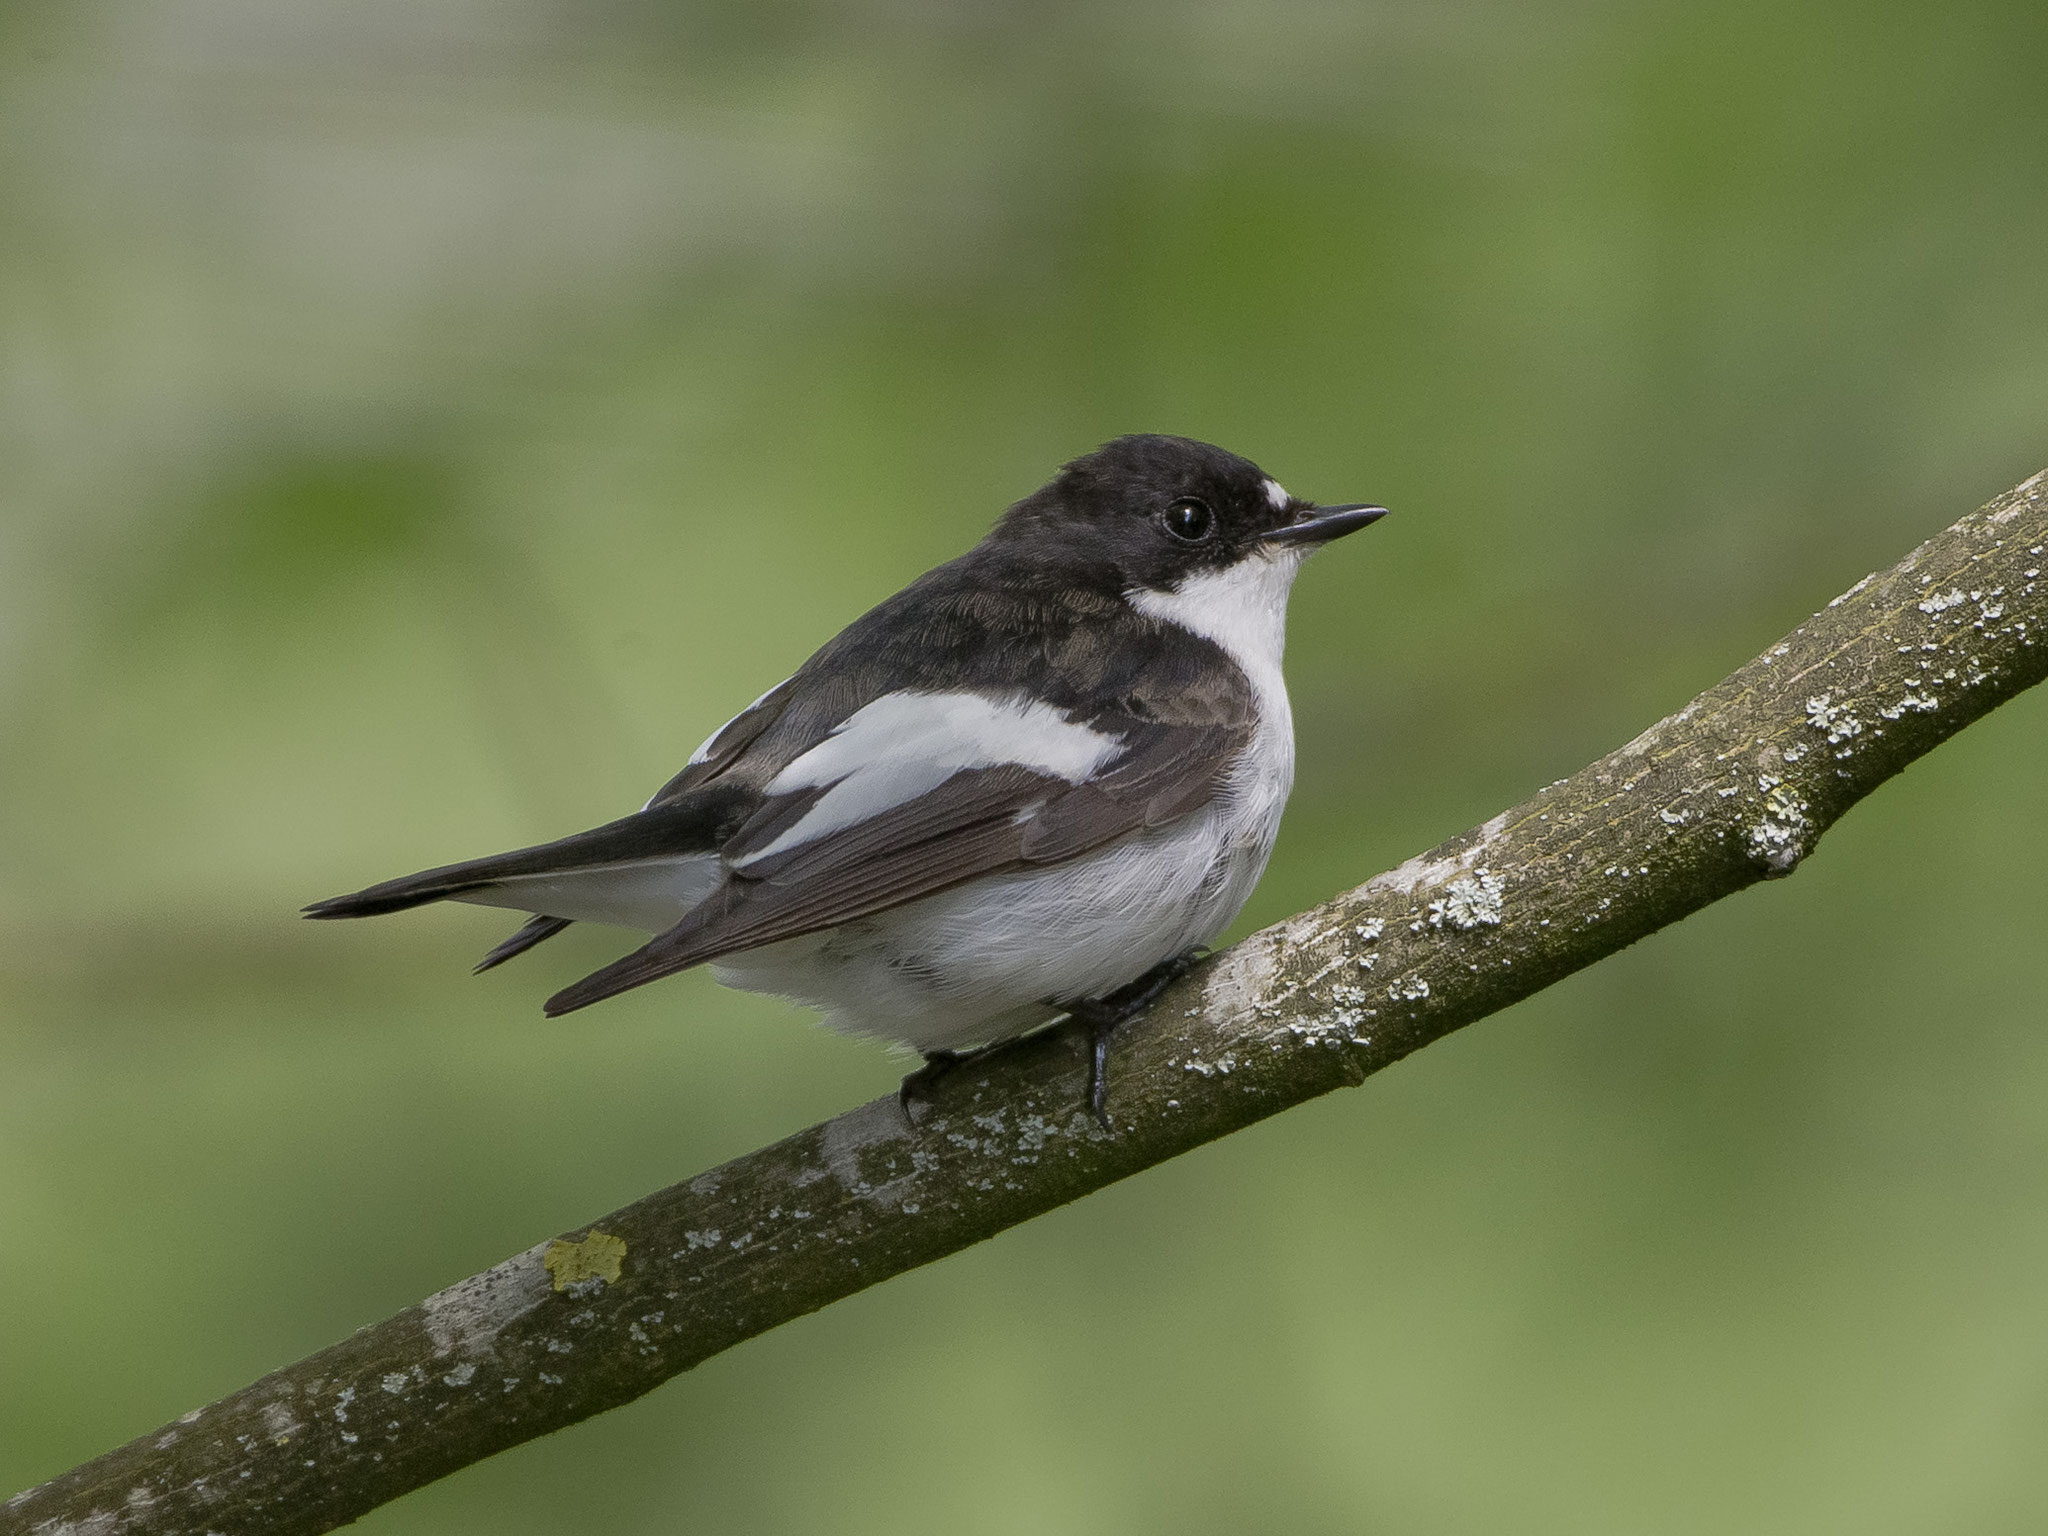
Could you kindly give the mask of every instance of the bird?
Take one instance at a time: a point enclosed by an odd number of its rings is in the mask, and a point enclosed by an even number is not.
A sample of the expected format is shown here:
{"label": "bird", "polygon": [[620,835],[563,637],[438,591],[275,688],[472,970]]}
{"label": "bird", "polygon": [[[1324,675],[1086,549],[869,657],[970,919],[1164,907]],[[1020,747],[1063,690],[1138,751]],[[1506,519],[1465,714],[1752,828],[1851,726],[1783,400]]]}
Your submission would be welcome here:
{"label": "bird", "polygon": [[647,943],[546,999],[555,1017],[706,962],[721,983],[818,1008],[830,1028],[914,1048],[926,1064],[904,1080],[903,1107],[966,1057],[1069,1015],[1092,1030],[1086,1104],[1107,1129],[1107,1053],[1115,1028],[1145,1010],[1239,913],[1265,869],[1294,778],[1293,720],[1281,667],[1288,596],[1308,554],[1385,516],[1383,506],[1305,502],[1244,457],[1186,437],[1134,433],[1066,463],[1046,485],[1009,507],[980,542],[865,613],[710,736],[638,812],[552,842],[429,869],[307,906],[309,918],[361,918],[448,900],[532,914],[475,967],[489,970],[581,921],[649,933]]}

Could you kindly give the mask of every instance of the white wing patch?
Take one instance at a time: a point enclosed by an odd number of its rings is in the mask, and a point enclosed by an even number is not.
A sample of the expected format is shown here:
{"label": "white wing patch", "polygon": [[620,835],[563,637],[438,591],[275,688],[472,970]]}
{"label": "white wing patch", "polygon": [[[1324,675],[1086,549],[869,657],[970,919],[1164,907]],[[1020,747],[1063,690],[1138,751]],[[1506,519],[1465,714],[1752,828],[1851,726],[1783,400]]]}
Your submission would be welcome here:
{"label": "white wing patch", "polygon": [[882,696],[848,717],[829,737],[789,764],[765,787],[770,796],[821,787],[827,791],[803,818],[769,844],[736,863],[738,868],[869,819],[932,791],[959,771],[1013,763],[1078,784],[1121,749],[1122,738],[1071,722],[1062,712],[1044,703],[1020,699],[999,700],[967,692],[919,693],[904,691]]}
{"label": "white wing patch", "polygon": [[1262,483],[1268,501],[1275,510],[1285,510],[1292,501],[1290,494],[1274,480],[1268,478]]}

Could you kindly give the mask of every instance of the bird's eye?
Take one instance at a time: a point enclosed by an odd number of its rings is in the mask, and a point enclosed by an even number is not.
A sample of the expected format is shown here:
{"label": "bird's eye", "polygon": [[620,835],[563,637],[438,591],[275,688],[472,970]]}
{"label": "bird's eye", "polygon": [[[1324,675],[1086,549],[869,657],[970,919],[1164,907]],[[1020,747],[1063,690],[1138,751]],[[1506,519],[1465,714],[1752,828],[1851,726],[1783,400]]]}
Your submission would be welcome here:
{"label": "bird's eye", "polygon": [[1198,499],[1184,498],[1172,502],[1161,515],[1162,527],[1176,540],[1187,543],[1199,543],[1208,539],[1214,530],[1214,516],[1208,505]]}

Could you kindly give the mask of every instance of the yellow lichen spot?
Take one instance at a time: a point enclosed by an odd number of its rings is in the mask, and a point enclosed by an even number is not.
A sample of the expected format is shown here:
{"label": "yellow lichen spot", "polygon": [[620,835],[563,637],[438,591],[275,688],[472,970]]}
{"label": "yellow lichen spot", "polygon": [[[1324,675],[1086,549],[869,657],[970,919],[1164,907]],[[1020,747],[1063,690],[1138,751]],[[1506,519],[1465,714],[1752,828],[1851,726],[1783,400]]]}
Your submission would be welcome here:
{"label": "yellow lichen spot", "polygon": [[579,1241],[559,1239],[550,1242],[543,1256],[543,1263],[551,1275],[554,1291],[563,1292],[587,1281],[597,1280],[609,1283],[618,1281],[627,1246],[619,1237],[593,1229]]}

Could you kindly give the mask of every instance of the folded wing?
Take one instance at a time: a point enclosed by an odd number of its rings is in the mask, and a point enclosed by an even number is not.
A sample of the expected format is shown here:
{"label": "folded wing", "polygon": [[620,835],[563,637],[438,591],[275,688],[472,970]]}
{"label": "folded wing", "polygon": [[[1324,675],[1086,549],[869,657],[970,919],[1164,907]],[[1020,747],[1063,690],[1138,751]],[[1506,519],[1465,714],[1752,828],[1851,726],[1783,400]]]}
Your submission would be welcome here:
{"label": "folded wing", "polygon": [[644,947],[559,993],[546,1004],[550,1015],[564,1013],[695,964],[869,916],[980,877],[1073,859],[1132,832],[1176,819],[1212,800],[1250,730],[1246,719],[1181,724],[1112,711],[1080,722],[1040,702],[970,693],[900,693],[873,700],[773,778],[758,809],[719,850],[729,875],[703,903]]}

